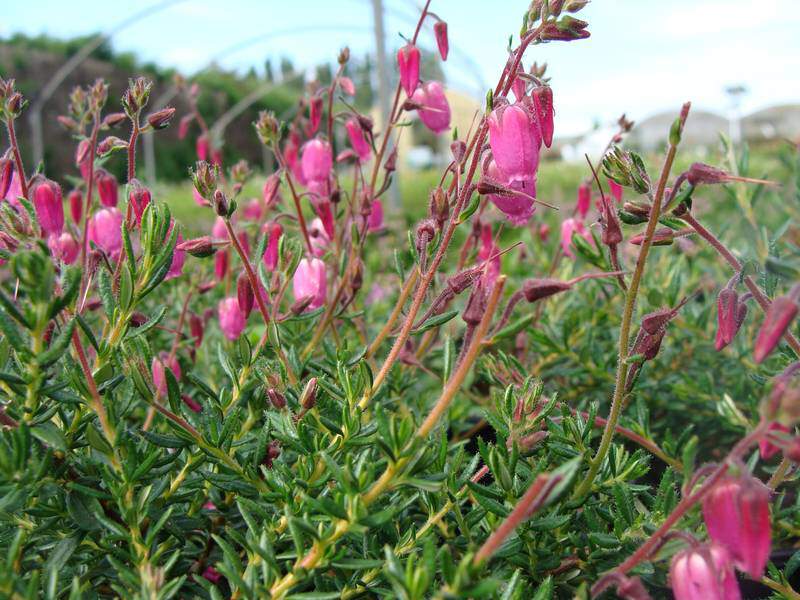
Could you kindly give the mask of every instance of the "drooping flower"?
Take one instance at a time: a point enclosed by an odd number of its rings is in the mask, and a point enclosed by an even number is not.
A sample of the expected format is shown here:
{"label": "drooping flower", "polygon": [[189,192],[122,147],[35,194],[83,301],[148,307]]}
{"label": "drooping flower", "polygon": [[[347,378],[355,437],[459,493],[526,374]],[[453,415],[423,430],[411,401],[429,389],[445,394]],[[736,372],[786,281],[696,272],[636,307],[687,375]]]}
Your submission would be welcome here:
{"label": "drooping flower", "polygon": [[226,250],[222,251],[216,253],[215,258],[215,278],[219,281],[223,280],[227,274],[229,262],[229,252],[226,248]]}
{"label": "drooping flower", "polygon": [[346,95],[353,96],[357,93],[356,92],[355,86],[351,78],[347,77],[340,77],[338,80],[339,86]]}
{"label": "drooping flower", "polygon": [[265,181],[262,191],[262,198],[265,207],[268,211],[276,200],[280,189],[281,175],[280,171],[272,174]]}
{"label": "drooping flower", "polygon": [[369,232],[376,233],[384,230],[384,213],[381,198],[374,198],[370,204],[370,212],[367,218],[367,228]]}
{"label": "drooping flower", "polygon": [[54,234],[48,237],[48,246],[53,256],[68,265],[73,263],[77,258],[79,251],[79,244],[70,233],[64,232],[59,235]]}
{"label": "drooping flower", "polygon": [[483,276],[483,286],[487,289],[493,289],[501,268],[500,249],[494,242],[491,224],[484,222],[481,226],[481,231],[480,235],[481,241],[481,245],[478,254],[479,261],[483,262],[488,261]]}
{"label": "drooping flower", "polygon": [[568,218],[563,221],[561,225],[561,244],[562,250],[567,257],[574,259],[575,255],[572,251],[572,238],[574,233],[578,234],[588,241],[592,240],[591,234],[584,224],[582,220],[575,218]]}
{"label": "drooping flower", "polygon": [[4,199],[9,191],[15,170],[13,161],[10,157],[6,156],[0,158],[0,200]]}
{"label": "drooping flower", "polygon": [[608,180],[610,192],[612,197],[619,203],[622,201],[623,189],[621,185],[614,180],[609,178]]}
{"label": "drooping flower", "polygon": [[68,200],[70,208],[70,213],[73,221],[76,225],[80,224],[83,212],[83,197],[79,189],[72,189],[68,195]]}
{"label": "drooping flower", "polygon": [[364,133],[356,118],[350,118],[345,125],[347,131],[350,144],[353,149],[362,163],[368,161],[371,155],[371,148],[364,135]]}
{"label": "drooping flower", "polygon": [[5,194],[4,198],[12,205],[19,208],[21,207],[19,200],[17,199],[23,195],[21,182],[16,170],[14,170],[11,176],[8,189]]}
{"label": "drooping flower", "polygon": [[740,299],[738,294],[733,286],[730,285],[723,288],[720,292],[717,299],[717,322],[718,324],[715,341],[715,348],[718,352],[723,349],[731,343],[742,325],[747,313],[747,305]]}
{"label": "drooping flower", "polygon": [[551,146],[554,132],[554,120],[553,97],[552,88],[547,85],[542,85],[534,88],[531,95],[538,125],[544,145],[548,148]]}
{"label": "drooping flower", "polygon": [[120,211],[115,207],[110,207],[99,210],[91,219],[89,223],[88,230],[89,240],[109,255],[114,256],[118,255],[122,247],[122,240],[121,229],[123,217]]}
{"label": "drooping flower", "polygon": [[196,140],[196,151],[198,160],[203,161],[208,161],[209,157],[211,153],[211,149],[209,141],[206,135],[200,135]]}
{"label": "drooping flower", "polygon": [[289,135],[283,151],[284,158],[289,170],[296,180],[304,186],[306,182],[302,167],[301,162],[298,158],[300,151],[300,144],[301,140],[299,135],[296,131],[292,130]]}
{"label": "drooping flower", "polygon": [[277,266],[279,258],[279,243],[283,230],[282,226],[276,222],[265,223],[264,230],[268,236],[266,247],[262,260],[266,269],[271,272],[275,270]]}
{"label": "drooping flower", "polygon": [[244,207],[242,213],[245,220],[258,222],[261,220],[263,213],[263,207],[260,200],[253,197]]}
{"label": "drooping flower", "polygon": [[60,186],[54,181],[41,177],[37,177],[35,182],[31,191],[32,199],[35,211],[40,227],[45,235],[60,234],[63,229],[64,221],[62,194]]}
{"label": "drooping flower", "polygon": [[211,234],[214,239],[223,240],[228,240],[229,236],[227,228],[225,224],[225,220],[221,217],[217,217],[212,228]]}
{"label": "drooping flower", "polygon": [[326,300],[327,288],[326,271],[324,262],[317,258],[309,259],[305,258],[300,261],[293,278],[293,292],[296,301],[301,301],[310,297],[311,300],[308,306],[307,310],[313,310],[324,305]]}
{"label": "drooping flower", "polygon": [[104,169],[98,169],[95,176],[99,198],[102,205],[106,207],[113,207],[117,206],[118,200],[118,184],[116,178],[110,173]]}
{"label": "drooping flower", "polygon": [[176,247],[173,252],[172,261],[168,272],[165,278],[167,280],[181,276],[186,256],[186,251],[178,249],[178,245],[183,241],[182,235],[179,233],[177,236]]}
{"label": "drooping flower", "polygon": [[245,327],[245,319],[240,309],[237,297],[227,297],[219,302],[218,307],[218,315],[220,328],[225,337],[230,340],[236,340],[241,334]]}
{"label": "drooping flower", "polygon": [[669,579],[676,600],[740,600],[741,596],[728,552],[722,547],[712,544],[688,549],[678,553],[673,558],[671,565]]}
{"label": "drooping flower", "polygon": [[321,182],[327,182],[333,165],[333,158],[330,144],[326,141],[319,138],[315,138],[306,143],[303,148],[301,160],[302,170],[304,178],[308,181]]}
{"label": "drooping flower", "polygon": [[253,308],[255,301],[255,294],[249,279],[246,273],[242,272],[237,279],[236,285],[237,293],[237,298],[240,309],[245,319],[248,318]]}
{"label": "drooping flower", "polygon": [[776,347],[798,313],[799,309],[796,300],[791,295],[777,297],[772,302],[766,313],[754,346],[754,358],[757,363],[761,363]]}
{"label": "drooping flower", "polygon": [[141,226],[141,221],[144,211],[151,201],[151,194],[148,188],[136,179],[133,179],[129,185],[129,193],[128,200],[132,207],[137,226]]}
{"label": "drooping flower", "polygon": [[434,32],[439,52],[443,61],[446,61],[449,53],[448,27],[446,22],[439,20],[434,25]]}
{"label": "drooping flower", "polygon": [[584,219],[588,213],[591,205],[591,188],[587,183],[582,183],[578,189],[576,210],[579,216]]}
{"label": "drooping flower", "polygon": [[770,553],[771,539],[771,527],[769,511],[770,489],[748,473],[737,476],[727,475],[707,494],[703,501],[703,516],[710,538],[728,551],[734,564],[741,570],[757,580],[762,577]]}
{"label": "drooping flower", "polygon": [[412,102],[421,106],[417,110],[420,119],[426,127],[434,133],[438,134],[448,129],[450,125],[451,117],[451,111],[441,83],[436,81],[430,81],[416,89],[411,98]]}
{"label": "drooping flower", "polygon": [[541,143],[541,135],[538,128],[526,109],[517,104],[503,106],[494,110],[488,118],[490,144],[494,160],[498,168],[512,181],[519,179],[525,179],[535,175],[539,164],[539,151]]}
{"label": "drooping flower", "polygon": [[76,149],[75,160],[75,164],[79,169],[83,178],[88,179],[91,166],[91,145],[89,139],[83,139],[78,145]]}
{"label": "drooping flower", "polygon": [[420,50],[414,45],[409,43],[398,50],[397,59],[401,85],[408,97],[412,96],[419,82],[420,64]]}
{"label": "drooping flower", "polygon": [[320,96],[313,96],[309,102],[309,125],[308,129],[309,135],[315,134],[319,127],[321,121],[323,104],[323,98]]}
{"label": "drooping flower", "polygon": [[490,182],[498,184],[502,190],[498,189],[489,195],[490,199],[500,211],[504,213],[514,225],[523,225],[528,221],[535,211],[536,181],[535,173],[527,177],[511,178],[498,168],[497,163],[493,160],[488,163],[484,174]]}

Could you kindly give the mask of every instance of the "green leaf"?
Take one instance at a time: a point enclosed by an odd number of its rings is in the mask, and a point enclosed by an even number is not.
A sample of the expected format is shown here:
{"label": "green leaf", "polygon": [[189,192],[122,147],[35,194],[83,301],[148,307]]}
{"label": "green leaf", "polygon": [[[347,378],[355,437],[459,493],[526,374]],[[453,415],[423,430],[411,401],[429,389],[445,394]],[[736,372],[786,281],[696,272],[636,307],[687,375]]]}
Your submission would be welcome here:
{"label": "green leaf", "polygon": [[436,316],[432,317],[426,321],[419,327],[413,331],[414,334],[418,334],[440,326],[449,321],[459,314],[459,310],[452,310]]}
{"label": "green leaf", "polygon": [[67,450],[67,446],[66,439],[60,429],[52,422],[46,422],[31,428],[31,433],[39,440],[57,450],[64,452]]}

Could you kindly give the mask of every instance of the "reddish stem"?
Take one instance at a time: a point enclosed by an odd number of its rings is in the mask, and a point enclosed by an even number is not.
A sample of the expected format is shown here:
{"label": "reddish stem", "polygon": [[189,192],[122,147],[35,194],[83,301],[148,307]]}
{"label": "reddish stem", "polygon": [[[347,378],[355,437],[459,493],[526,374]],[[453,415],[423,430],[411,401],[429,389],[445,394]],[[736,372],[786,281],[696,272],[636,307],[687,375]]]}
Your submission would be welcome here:
{"label": "reddish stem", "polygon": [[10,145],[14,155],[15,165],[24,197],[28,200],[31,200],[28,196],[29,192],[27,180],[24,169],[15,130],[14,122],[14,118],[9,118],[6,123],[8,131]]}

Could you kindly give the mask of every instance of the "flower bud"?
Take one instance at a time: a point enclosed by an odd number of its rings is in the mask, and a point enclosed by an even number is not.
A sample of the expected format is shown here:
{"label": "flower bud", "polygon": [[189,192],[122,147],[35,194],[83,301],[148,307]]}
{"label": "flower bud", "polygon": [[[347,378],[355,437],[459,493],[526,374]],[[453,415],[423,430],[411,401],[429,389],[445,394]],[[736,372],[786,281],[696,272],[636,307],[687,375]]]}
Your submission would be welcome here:
{"label": "flower bud", "polygon": [[323,97],[316,95],[309,100],[309,121],[308,134],[311,135],[315,134],[319,128],[321,120],[323,107]]}
{"label": "flower bud", "polygon": [[447,196],[441,186],[437,186],[430,194],[429,209],[429,216],[436,222],[437,228],[441,230],[448,218],[450,213],[450,209]]}
{"label": "flower bud", "polygon": [[140,226],[143,214],[145,209],[151,202],[151,194],[148,188],[143,185],[138,179],[132,179],[129,185],[129,192],[128,201],[132,206],[137,226]]}
{"label": "flower bud", "polygon": [[61,188],[57,183],[38,175],[35,179],[30,192],[36,215],[38,221],[43,233],[47,235],[52,234],[60,234],[63,228],[64,222],[62,195]]}
{"label": "flower bud", "polygon": [[675,600],[699,600],[704,599],[737,600],[741,598],[732,564],[730,555],[726,549],[715,544],[707,544],[702,546],[693,547],[678,553],[673,557],[670,569],[669,579]]}
{"label": "flower bud", "polygon": [[337,58],[337,62],[341,65],[345,65],[349,61],[350,57],[350,48],[346,46],[341,49]]}
{"label": "flower bud", "polygon": [[472,290],[462,314],[462,320],[469,325],[475,326],[481,322],[485,313],[488,299],[488,293],[480,281]]}
{"label": "flower bud", "polygon": [[579,216],[583,219],[587,215],[591,205],[591,187],[585,182],[578,187],[576,210]]}
{"label": "flower bud", "polygon": [[128,146],[128,142],[117,137],[113,136],[108,136],[101,141],[97,146],[96,151],[99,156],[105,156],[117,151],[127,150]]}
{"label": "flower bud", "polygon": [[118,199],[118,184],[116,178],[106,170],[101,168],[96,170],[96,180],[99,198],[102,205],[106,207],[113,207],[117,205]]}
{"label": "flower bud", "polygon": [[532,93],[533,104],[543,143],[548,149],[551,146],[554,132],[554,122],[553,97],[552,88],[547,85],[535,87]]}
{"label": "flower bud", "polygon": [[727,550],[736,566],[755,580],[759,580],[763,575],[769,557],[771,544],[771,525],[769,511],[770,489],[748,473],[739,476],[727,475],[706,495],[703,501],[703,516],[709,535],[712,540]]}
{"label": "flower bud", "polygon": [[350,96],[355,96],[356,92],[355,86],[351,78],[347,77],[340,77],[338,80],[339,87],[344,93]]}
{"label": "flower bud", "polygon": [[692,164],[686,173],[689,184],[695,186],[702,184],[718,184],[727,182],[730,178],[729,174],[723,170],[706,164],[696,162]]}
{"label": "flower bud", "polygon": [[124,112],[116,112],[108,114],[105,118],[104,116],[103,123],[104,126],[110,128],[116,127],[126,120],[126,116]]}
{"label": "flower bud", "polygon": [[540,36],[541,40],[552,40],[569,41],[588,38],[590,34],[586,29],[588,23],[572,17],[565,15],[555,23],[549,23],[545,24],[541,31]]}
{"label": "flower bud", "polygon": [[299,403],[306,411],[311,409],[316,405],[317,383],[317,377],[312,377],[307,383],[302,392],[299,399]]}
{"label": "flower bud", "polygon": [[408,97],[412,96],[419,82],[420,62],[420,50],[414,45],[410,43],[398,50],[397,59],[401,85]]}
{"label": "flower bud", "polygon": [[245,319],[248,318],[254,305],[255,297],[250,281],[246,273],[242,272],[237,279],[237,297],[240,309]]}
{"label": "flower bud", "polygon": [[240,309],[237,297],[229,297],[220,301],[218,305],[218,315],[220,328],[224,336],[230,340],[236,340],[241,334],[245,327],[245,317]]}
{"label": "flower bud", "polygon": [[212,166],[207,162],[202,160],[197,163],[192,176],[193,183],[196,190],[202,198],[209,200],[212,198],[217,186],[218,172],[217,167]]}
{"label": "flower bud", "polygon": [[284,395],[273,388],[267,388],[267,395],[271,403],[276,409],[280,410],[286,407],[286,400]]}
{"label": "flower bud", "polygon": [[70,213],[73,221],[76,225],[80,224],[83,212],[83,200],[81,192],[77,189],[72,189],[68,195],[68,200],[70,208]]}
{"label": "flower bud", "polygon": [[440,55],[443,61],[446,61],[449,53],[448,27],[446,22],[439,20],[434,25],[434,33]]}
{"label": "flower bud", "polygon": [[715,341],[715,348],[718,352],[730,344],[741,326],[747,313],[747,306],[744,301],[740,301],[739,296],[735,289],[730,284],[720,291],[717,300],[717,322],[718,326]]}
{"label": "flower bud", "polygon": [[149,115],[147,119],[148,124],[156,130],[160,130],[168,127],[177,109],[170,107],[166,107]]}
{"label": "flower bud", "polygon": [[254,125],[258,136],[262,143],[268,146],[279,141],[280,137],[280,123],[272,111],[261,111]]}
{"label": "flower bud", "polygon": [[553,279],[530,279],[523,283],[522,291],[526,301],[532,303],[544,298],[569,290],[571,287],[571,283]]}
{"label": "flower bud", "polygon": [[231,206],[228,201],[227,198],[222,190],[218,189],[214,191],[213,198],[213,204],[216,214],[221,217],[225,217],[229,216]]}
{"label": "flower bud", "polygon": [[194,340],[195,349],[201,345],[204,335],[204,324],[203,319],[193,312],[189,315],[189,326],[191,335]]}
{"label": "flower bud", "polygon": [[763,362],[776,347],[798,313],[798,305],[792,294],[775,298],[766,313],[755,343],[754,352],[754,358],[757,364]]}
{"label": "flower bud", "polygon": [[14,171],[14,166],[12,158],[10,156],[6,156],[0,159],[0,199],[4,199],[9,191],[13,177]]}
{"label": "flower bud", "polygon": [[357,155],[361,163],[363,163],[369,160],[372,150],[369,144],[365,138],[364,133],[357,119],[353,118],[350,118],[345,125],[350,143],[351,146]]}
{"label": "flower bud", "polygon": [[279,259],[279,246],[280,238],[283,232],[282,226],[276,222],[266,223],[265,227],[268,237],[264,254],[262,259],[265,267],[270,272],[274,271],[277,267]]}

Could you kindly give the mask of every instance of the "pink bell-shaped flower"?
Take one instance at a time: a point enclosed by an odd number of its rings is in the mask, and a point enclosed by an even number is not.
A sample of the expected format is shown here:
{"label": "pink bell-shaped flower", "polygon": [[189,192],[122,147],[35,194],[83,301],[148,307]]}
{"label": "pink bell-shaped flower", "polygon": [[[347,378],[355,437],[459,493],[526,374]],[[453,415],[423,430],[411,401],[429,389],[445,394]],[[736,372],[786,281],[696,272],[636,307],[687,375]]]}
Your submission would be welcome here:
{"label": "pink bell-shaped flower", "polygon": [[236,340],[241,334],[245,327],[245,319],[240,309],[237,297],[227,297],[220,301],[218,305],[218,315],[220,328],[224,336],[230,340]]}
{"label": "pink bell-shaped flower", "polygon": [[303,149],[301,160],[302,170],[304,178],[308,181],[323,182],[327,182],[333,165],[333,159],[331,147],[327,141],[317,138],[315,138],[306,143]]}
{"label": "pink bell-shaped flower", "polygon": [[313,252],[315,256],[320,257],[324,255],[327,249],[330,244],[331,240],[327,233],[324,225],[322,221],[318,216],[310,222],[308,229],[309,236]]}
{"label": "pink bell-shaped flower", "polygon": [[292,130],[284,147],[283,153],[286,165],[294,178],[300,183],[304,185],[307,183],[302,168],[301,161],[297,159],[300,151],[300,144],[301,140],[299,135],[296,131]]}
{"label": "pink bell-shaped flower", "polygon": [[261,220],[263,213],[263,207],[261,201],[255,198],[251,198],[245,205],[242,211],[243,217],[245,220],[257,222]]}
{"label": "pink bell-shaped flower", "polygon": [[344,93],[350,96],[354,96],[356,93],[356,89],[354,84],[351,78],[347,77],[340,77],[338,80],[339,87]]}
{"label": "pink bell-shaped flower", "polygon": [[[11,175],[7,190],[4,197],[10,204],[17,207],[21,207],[18,198],[22,196],[23,194],[21,182],[16,170],[15,169]],[[0,198],[1,201],[4,198]]]}
{"label": "pink bell-shaped flower", "polygon": [[182,273],[183,267],[185,262],[186,254],[185,250],[179,250],[177,246],[183,241],[182,235],[179,233],[177,237],[176,246],[173,252],[172,261],[168,272],[165,278],[167,280],[179,277]]}
{"label": "pink bell-shaped flower", "polygon": [[523,106],[515,104],[503,106],[494,110],[488,118],[490,144],[494,161],[501,172],[505,174],[509,181],[524,180],[534,176],[538,168],[541,137],[538,128],[528,112]]}
{"label": "pink bell-shaped flower", "polygon": [[215,220],[211,233],[213,238],[219,240],[228,240],[229,236],[228,231],[223,218],[218,216]]}
{"label": "pink bell-shaped flower", "polygon": [[116,178],[110,173],[104,169],[98,169],[95,176],[99,198],[102,205],[106,207],[113,207],[117,206],[118,200],[118,184]]}
{"label": "pink bell-shaped flower", "polygon": [[561,244],[562,250],[567,257],[574,259],[575,257],[571,247],[573,234],[577,233],[591,243],[592,238],[591,234],[584,224],[582,220],[577,218],[568,218],[563,221],[561,227]]}
{"label": "pink bell-shaped flower", "polygon": [[266,269],[271,272],[275,270],[277,266],[279,258],[279,243],[283,230],[282,226],[276,222],[265,223],[264,230],[268,236],[266,247],[262,260]]}
{"label": "pink bell-shaped flower", "polygon": [[99,248],[109,255],[114,256],[118,255],[122,247],[122,240],[121,229],[123,217],[120,211],[115,207],[110,207],[99,210],[91,219],[89,223],[88,230],[89,239]]}
{"label": "pink bell-shaped flower", "polygon": [[410,99],[419,82],[420,64],[420,50],[414,45],[409,43],[398,50],[397,57],[397,62],[400,75],[400,83],[406,94]]}
{"label": "pink bell-shaped flower", "polygon": [[196,144],[196,151],[198,160],[203,161],[208,161],[209,157],[211,153],[211,149],[209,141],[206,135],[202,135],[197,137]]}
{"label": "pink bell-shaped flower", "polygon": [[770,554],[771,538],[771,527],[769,511],[770,489],[748,473],[739,476],[727,475],[706,495],[703,501],[703,516],[710,538],[728,551],[734,564],[741,570],[757,580],[762,577]]}
{"label": "pink bell-shaped flower", "polygon": [[79,189],[72,189],[68,195],[68,201],[70,209],[70,213],[73,221],[76,225],[80,224],[83,213],[83,197]]}
{"label": "pink bell-shaped flower", "polygon": [[676,600],[740,600],[741,596],[728,552],[722,547],[712,544],[688,549],[678,553],[673,558],[670,570],[669,580]]}
{"label": "pink bell-shaped flower", "polygon": [[578,189],[576,210],[579,216],[584,219],[588,213],[591,205],[591,188],[587,183],[582,183]]}
{"label": "pink bell-shaped flower", "polygon": [[369,144],[365,138],[364,133],[356,118],[350,118],[345,125],[350,143],[351,146],[359,158],[360,163],[366,162],[371,157],[371,149]]}
{"label": "pink bell-shaped flower", "polygon": [[777,297],[773,300],[765,315],[764,320],[759,330],[754,349],[754,358],[757,364],[763,362],[779,343],[785,333],[800,310],[793,293],[788,294],[790,295]]}
{"label": "pink bell-shaped flower", "polygon": [[214,267],[215,273],[215,278],[219,281],[224,279],[228,271],[229,263],[229,251],[227,250],[220,251],[215,254],[215,263]]}
{"label": "pink bell-shaped flower", "polygon": [[75,160],[75,164],[79,169],[83,178],[88,179],[91,166],[91,145],[89,139],[83,139],[78,145],[76,149]]}
{"label": "pink bell-shaped flower", "polygon": [[438,134],[448,129],[450,125],[451,117],[451,111],[441,83],[436,81],[430,81],[417,88],[411,97],[411,101],[421,107],[417,111],[421,120],[426,127],[434,133]]}
{"label": "pink bell-shaped flower", "polygon": [[379,198],[374,198],[370,204],[370,212],[367,218],[367,228],[369,232],[376,233],[384,230],[384,214],[382,202]]}
{"label": "pink bell-shaped flower", "polygon": [[61,187],[55,182],[42,177],[38,177],[31,190],[32,200],[37,218],[40,226],[45,235],[60,234],[63,228],[64,222],[64,216]]}
{"label": "pink bell-shaped flower", "polygon": [[494,285],[500,273],[501,267],[500,250],[494,242],[491,224],[487,223],[481,224],[481,245],[478,254],[478,259],[482,262],[489,261],[485,268],[483,279],[483,285],[485,289],[493,289]]}
{"label": "pink bell-shaped flower", "polygon": [[54,234],[48,237],[48,246],[53,256],[68,265],[74,263],[79,253],[79,244],[70,233],[64,232],[58,235]]}
{"label": "pink bell-shaped flower", "polygon": [[301,301],[310,297],[311,301],[308,306],[307,310],[313,310],[325,305],[327,290],[326,270],[324,262],[317,258],[308,259],[304,258],[299,263],[293,278],[293,292],[296,301]]}

